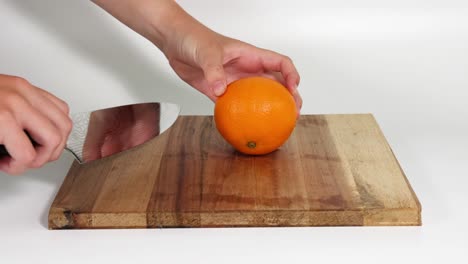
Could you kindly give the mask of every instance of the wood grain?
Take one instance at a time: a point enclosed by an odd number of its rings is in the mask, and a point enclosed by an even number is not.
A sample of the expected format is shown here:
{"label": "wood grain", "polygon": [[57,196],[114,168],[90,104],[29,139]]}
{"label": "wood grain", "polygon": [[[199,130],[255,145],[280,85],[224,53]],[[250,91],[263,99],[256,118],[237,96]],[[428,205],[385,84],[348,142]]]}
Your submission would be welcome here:
{"label": "wood grain", "polygon": [[141,228],[188,227],[275,226],[334,226],[421,225],[421,206],[372,114],[355,115],[313,115],[301,116],[293,133],[285,145],[273,153],[257,157],[240,154],[225,142],[217,131],[212,116],[181,116],[170,129],[155,139],[137,148],[102,160],[83,165],[73,164],[51,207],[49,214],[49,229],[79,228]]}

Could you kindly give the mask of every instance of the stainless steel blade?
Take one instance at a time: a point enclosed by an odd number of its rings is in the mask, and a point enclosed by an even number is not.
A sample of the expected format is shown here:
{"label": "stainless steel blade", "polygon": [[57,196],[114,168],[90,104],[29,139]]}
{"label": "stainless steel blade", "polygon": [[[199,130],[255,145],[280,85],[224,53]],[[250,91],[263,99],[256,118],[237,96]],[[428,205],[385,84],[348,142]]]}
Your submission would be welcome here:
{"label": "stainless steel blade", "polygon": [[80,163],[84,163],[99,159],[119,153],[144,143],[152,139],[167,130],[175,121],[179,115],[180,109],[178,105],[167,103],[144,103],[140,104],[127,105],[94,111],[90,113],[76,113],[71,116],[74,126],[66,146],[66,149],[70,151]]}
{"label": "stainless steel blade", "polygon": [[[73,125],[72,130],[67,142],[65,149],[72,153],[79,163],[85,163],[107,157],[127,150],[142,144],[152,139],[167,130],[176,120],[179,114],[180,110],[178,105],[170,103],[140,103],[115,107],[88,112],[71,114]],[[4,146],[0,145],[0,158],[4,155],[9,155]]]}

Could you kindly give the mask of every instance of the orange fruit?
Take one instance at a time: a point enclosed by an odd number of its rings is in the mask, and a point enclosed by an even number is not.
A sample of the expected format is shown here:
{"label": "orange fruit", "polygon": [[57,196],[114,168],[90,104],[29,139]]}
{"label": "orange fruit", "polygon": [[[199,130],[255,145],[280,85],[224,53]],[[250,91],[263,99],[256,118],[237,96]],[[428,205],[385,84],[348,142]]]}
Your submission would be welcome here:
{"label": "orange fruit", "polygon": [[287,89],[283,85],[276,81],[262,77],[249,77],[240,79],[228,85],[225,93],[216,101],[214,115],[216,125],[217,129],[226,141],[239,151],[245,154],[260,155],[269,153],[277,149],[289,138],[296,124],[296,106],[293,97]]}

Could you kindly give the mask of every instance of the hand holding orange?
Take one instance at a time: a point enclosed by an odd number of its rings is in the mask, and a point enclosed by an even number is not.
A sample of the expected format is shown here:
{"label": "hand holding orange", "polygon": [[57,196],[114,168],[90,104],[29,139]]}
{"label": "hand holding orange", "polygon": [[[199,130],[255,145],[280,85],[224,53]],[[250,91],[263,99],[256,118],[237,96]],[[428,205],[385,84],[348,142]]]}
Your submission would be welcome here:
{"label": "hand holding orange", "polygon": [[227,142],[231,144],[237,150],[245,154],[260,155],[269,153],[279,148],[289,137],[294,129],[296,122],[297,112],[294,98],[291,94],[283,85],[276,81],[262,77],[248,77],[236,81],[228,85],[227,90],[216,102],[215,107],[214,116],[217,129]]}

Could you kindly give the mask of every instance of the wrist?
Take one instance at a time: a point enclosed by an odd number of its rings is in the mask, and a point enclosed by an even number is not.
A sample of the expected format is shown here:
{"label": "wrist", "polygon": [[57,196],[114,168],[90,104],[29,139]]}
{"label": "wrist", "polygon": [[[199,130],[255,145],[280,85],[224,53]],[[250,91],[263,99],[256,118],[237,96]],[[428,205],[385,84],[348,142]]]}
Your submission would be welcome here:
{"label": "wrist", "polygon": [[188,14],[173,0],[122,0],[118,1],[106,0],[92,0],[94,2],[117,19],[155,44],[158,48],[162,49],[166,47],[172,38],[173,40],[175,35],[182,35],[186,25],[196,24],[197,21]]}
{"label": "wrist", "polygon": [[157,10],[152,10],[148,11],[147,30],[146,37],[161,50],[164,50],[167,45],[168,39],[174,34],[176,29],[173,27],[175,26],[170,23],[174,23],[178,16],[179,16],[178,12],[179,7],[175,1],[171,0],[160,0],[161,3]]}
{"label": "wrist", "polygon": [[180,45],[183,40],[190,36],[195,35],[207,29],[207,28],[190,15],[184,10],[173,0],[161,0],[164,2],[159,11],[159,15],[153,19],[148,24],[150,27],[148,39],[156,45],[166,56],[168,51],[169,50]]}

